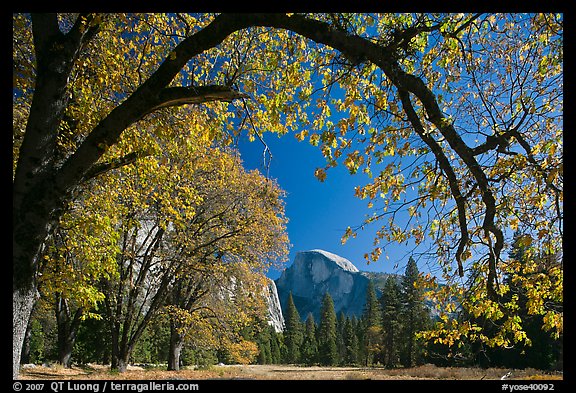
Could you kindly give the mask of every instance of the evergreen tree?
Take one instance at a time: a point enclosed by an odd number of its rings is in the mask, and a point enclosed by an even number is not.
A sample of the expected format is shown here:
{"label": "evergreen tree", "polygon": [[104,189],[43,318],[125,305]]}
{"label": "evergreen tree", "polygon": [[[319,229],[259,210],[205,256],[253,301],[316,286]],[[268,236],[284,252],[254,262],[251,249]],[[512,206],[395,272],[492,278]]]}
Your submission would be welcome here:
{"label": "evergreen tree", "polygon": [[411,367],[420,362],[422,358],[423,350],[416,340],[415,336],[417,332],[424,329],[429,319],[428,312],[424,304],[424,298],[422,289],[418,287],[417,283],[419,275],[419,271],[416,263],[412,256],[410,257],[407,264],[402,282],[402,335],[404,342],[400,354],[402,364],[406,367]]}
{"label": "evergreen tree", "polygon": [[338,362],[338,351],[336,343],[336,316],[333,301],[329,293],[326,293],[323,298],[321,310],[321,318],[318,337],[319,355],[319,362],[324,365],[336,365]]}
{"label": "evergreen tree", "polygon": [[364,334],[364,343],[365,365],[367,366],[373,363],[377,362],[381,350],[382,336],[382,313],[380,305],[378,301],[374,286],[372,281],[369,281],[366,294],[366,301],[362,317]]}
{"label": "evergreen tree", "polygon": [[270,345],[271,364],[277,364],[281,363],[282,360],[281,356],[280,343],[280,334],[275,332],[276,331],[272,330]]}
{"label": "evergreen tree", "polygon": [[344,353],[342,363],[346,365],[353,365],[358,364],[359,353],[359,343],[357,333],[355,328],[355,324],[348,316],[345,320],[343,332],[344,349]]}
{"label": "evergreen tree", "polygon": [[371,279],[368,283],[366,291],[366,302],[364,308],[362,317],[367,327],[368,326],[380,326],[382,319],[381,307],[377,297],[374,285]]}
{"label": "evergreen tree", "polygon": [[342,364],[344,363],[345,355],[346,348],[344,342],[344,329],[345,325],[346,317],[342,310],[338,315],[337,323],[337,327],[336,331],[337,331],[336,343],[337,345],[339,362]]}
{"label": "evergreen tree", "polygon": [[402,308],[400,287],[397,279],[393,276],[388,276],[383,287],[380,302],[382,309],[383,345],[383,362],[386,367],[392,368],[399,364],[401,317]]}
{"label": "evergreen tree", "polygon": [[268,326],[258,333],[257,338],[257,343],[259,351],[257,362],[259,364],[268,364],[272,363],[271,346],[272,335],[274,332],[272,327]]}
{"label": "evergreen tree", "polygon": [[286,327],[285,331],[286,359],[285,358],[286,363],[300,363],[300,350],[303,340],[303,332],[301,320],[299,313],[294,303],[291,292],[290,292],[287,303],[286,310],[286,316],[285,323]]}
{"label": "evergreen tree", "polygon": [[307,317],[305,324],[305,329],[304,336],[301,353],[301,361],[308,365],[312,365],[316,363],[318,355],[318,345],[316,337],[316,325],[312,313],[310,312]]}

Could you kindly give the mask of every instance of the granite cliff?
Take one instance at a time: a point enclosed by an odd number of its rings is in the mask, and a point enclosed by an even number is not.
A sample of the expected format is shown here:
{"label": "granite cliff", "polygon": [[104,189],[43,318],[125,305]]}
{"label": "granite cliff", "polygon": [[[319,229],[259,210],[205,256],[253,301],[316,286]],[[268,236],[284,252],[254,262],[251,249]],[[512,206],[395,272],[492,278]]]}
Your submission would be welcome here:
{"label": "granite cliff", "polygon": [[336,313],[342,312],[346,315],[361,317],[366,297],[366,290],[369,279],[363,274],[348,260],[332,253],[322,250],[311,250],[298,253],[292,265],[283,271],[282,275],[276,280],[278,295],[283,311],[290,293],[302,319],[306,319],[310,311],[314,317],[315,321],[320,321],[320,311],[322,299],[325,293],[329,293],[333,300]]}
{"label": "granite cliff", "polygon": [[[292,265],[283,271],[281,275],[275,282],[282,313],[284,314],[290,292],[303,322],[311,311],[317,324],[320,320],[320,311],[323,297],[325,293],[329,293],[333,300],[336,314],[339,315],[341,311],[347,316],[361,317],[366,300],[366,291],[369,281],[373,283],[377,297],[381,296],[381,291],[388,277],[393,276],[401,285],[402,275],[379,272],[361,272],[348,260],[335,254],[322,250],[317,249],[313,250],[298,252]],[[436,318],[439,314],[438,306],[430,300],[424,300],[425,304],[429,310],[432,318]],[[271,311],[269,315],[278,315],[278,310]],[[280,315],[282,322],[285,320]],[[279,325],[269,322],[274,326]]]}
{"label": "granite cliff", "polygon": [[268,323],[273,327],[276,332],[282,332],[284,328],[284,320],[280,302],[276,286],[274,280],[269,279],[268,284],[264,289],[264,295],[266,299],[268,306]]}

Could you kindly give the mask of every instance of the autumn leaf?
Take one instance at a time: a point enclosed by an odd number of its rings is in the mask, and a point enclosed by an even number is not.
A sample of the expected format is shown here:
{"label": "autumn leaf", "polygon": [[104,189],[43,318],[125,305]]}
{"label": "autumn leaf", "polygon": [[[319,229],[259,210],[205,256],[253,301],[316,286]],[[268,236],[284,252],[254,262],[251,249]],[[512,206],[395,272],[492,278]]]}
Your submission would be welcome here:
{"label": "autumn leaf", "polygon": [[324,182],[326,178],[326,173],[325,169],[321,168],[317,168],[314,174],[317,179],[321,182]]}

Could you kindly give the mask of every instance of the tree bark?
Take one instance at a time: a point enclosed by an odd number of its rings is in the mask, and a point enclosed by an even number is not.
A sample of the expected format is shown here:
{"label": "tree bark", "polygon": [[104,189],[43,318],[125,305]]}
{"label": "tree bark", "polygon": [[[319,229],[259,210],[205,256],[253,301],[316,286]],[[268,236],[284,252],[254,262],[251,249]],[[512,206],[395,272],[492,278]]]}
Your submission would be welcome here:
{"label": "tree bark", "polygon": [[178,328],[174,322],[171,322],[170,331],[170,345],[168,361],[168,371],[176,371],[180,370],[180,359],[181,353],[184,343],[184,335],[178,332]]}
{"label": "tree bark", "polygon": [[13,379],[18,379],[19,373],[22,348],[31,313],[36,300],[38,296],[38,292],[35,287],[21,288],[13,290],[13,336],[14,340],[13,345]]}
{"label": "tree bark", "polygon": [[[25,335],[22,349],[21,354],[21,358],[20,363],[22,364],[26,364],[30,363],[31,357],[30,359],[31,353],[31,346],[30,339],[31,341],[32,331],[31,320],[30,320],[27,327]],[[32,313],[34,312],[33,310]]]}

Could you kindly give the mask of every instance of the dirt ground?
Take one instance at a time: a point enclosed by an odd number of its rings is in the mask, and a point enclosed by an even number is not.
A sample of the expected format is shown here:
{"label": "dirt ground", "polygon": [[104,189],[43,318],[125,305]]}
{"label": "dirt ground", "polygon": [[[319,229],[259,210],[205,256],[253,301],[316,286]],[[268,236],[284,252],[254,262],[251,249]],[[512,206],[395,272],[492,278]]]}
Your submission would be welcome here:
{"label": "dirt ground", "polygon": [[22,367],[20,378],[24,380],[46,380],[55,379],[59,380],[80,379],[84,380],[93,379],[116,380],[165,380],[169,379],[190,380],[224,379],[229,380],[239,379],[270,380],[415,380],[500,380],[502,376],[510,372],[508,380],[559,380],[563,378],[561,373],[548,373],[532,369],[522,370],[437,367],[433,365],[425,365],[413,368],[389,370],[381,368],[300,366],[282,365],[235,365],[211,366],[204,369],[187,368],[179,371],[166,371],[161,368],[145,368],[130,365],[125,373],[111,372],[109,366],[89,364],[85,366],[75,366],[70,369],[66,369],[56,365],[50,367],[26,365]]}

